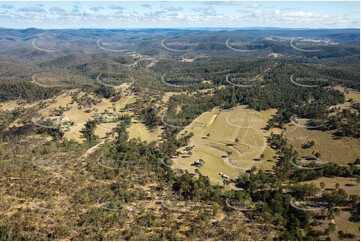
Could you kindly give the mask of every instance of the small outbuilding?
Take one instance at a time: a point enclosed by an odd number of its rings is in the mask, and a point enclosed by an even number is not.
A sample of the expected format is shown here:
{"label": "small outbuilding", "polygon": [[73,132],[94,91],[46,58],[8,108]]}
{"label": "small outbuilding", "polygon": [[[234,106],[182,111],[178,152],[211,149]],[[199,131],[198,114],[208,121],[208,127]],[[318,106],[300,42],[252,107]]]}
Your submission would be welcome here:
{"label": "small outbuilding", "polygon": [[195,145],[190,146],[186,147],[186,151],[190,151],[194,149]]}
{"label": "small outbuilding", "polygon": [[228,179],[229,179],[229,176],[225,174],[220,175],[223,177],[221,178]]}
{"label": "small outbuilding", "polygon": [[192,164],[195,166],[199,167],[203,166],[203,160],[199,159],[197,160]]}

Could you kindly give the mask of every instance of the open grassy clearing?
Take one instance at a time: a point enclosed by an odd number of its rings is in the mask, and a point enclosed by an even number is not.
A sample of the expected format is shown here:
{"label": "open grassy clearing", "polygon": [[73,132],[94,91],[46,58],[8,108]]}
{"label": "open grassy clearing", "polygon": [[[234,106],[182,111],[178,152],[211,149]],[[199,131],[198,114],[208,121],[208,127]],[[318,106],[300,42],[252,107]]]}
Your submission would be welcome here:
{"label": "open grassy clearing", "polygon": [[70,93],[65,93],[58,96],[50,100],[47,100],[48,103],[50,103],[47,107],[40,110],[39,111],[38,113],[42,115],[50,115],[51,110],[53,110],[59,108],[61,105],[61,107],[65,107],[68,105],[74,106],[71,104],[70,104],[72,100],[70,95],[68,95],[72,93],[72,91],[68,92]]}
{"label": "open grassy clearing", "polygon": [[5,131],[11,129],[9,128],[18,127],[22,126],[21,121],[21,119],[17,118],[17,119],[13,121],[13,122],[9,124],[7,128],[4,129]]}
{"label": "open grassy clearing", "polygon": [[132,120],[132,124],[131,125],[127,130],[129,133],[129,138],[131,139],[133,138],[138,139],[138,138],[142,141],[152,142],[153,141],[159,140],[159,136],[160,136],[162,131],[159,126],[154,130],[149,130],[143,123],[139,122],[139,120],[133,118]]}
{"label": "open grassy clearing", "polygon": [[[65,133],[65,137],[70,139],[74,139],[78,141],[82,141],[80,130],[84,127],[84,124],[89,120],[93,118],[91,117],[97,116],[97,113],[101,113],[108,109],[108,111],[112,110],[112,103],[106,99],[102,99],[101,103],[100,103],[94,107],[98,110],[98,112],[94,111],[87,113],[78,109],[78,108],[74,106],[68,111],[63,114],[76,123],[69,131]],[[101,138],[103,138],[106,132],[112,131],[107,129],[110,127],[115,126],[115,124],[108,123],[106,124],[99,124],[96,130],[96,134]],[[123,108],[126,102],[129,101],[129,97],[125,97],[120,100],[114,103],[116,110]]]}
{"label": "open grassy clearing", "polygon": [[[70,120],[75,123],[66,131],[64,137],[69,139],[73,139],[79,142],[83,142],[81,131],[88,120],[96,118],[100,114],[105,112],[112,113],[119,115],[127,114],[132,116],[134,113],[122,112],[127,104],[135,103],[136,99],[133,95],[125,96],[116,102],[112,102],[109,100],[104,98],[90,109],[88,108],[79,109],[77,104],[72,102],[71,96],[67,93],[65,93],[55,98],[55,101],[47,107],[39,111],[39,114],[46,116],[51,116],[51,111],[60,107],[69,107],[69,110],[64,112],[64,117],[68,120]],[[149,142],[157,140],[161,132],[159,128],[154,131],[149,131],[144,124],[135,119],[133,119],[131,127],[128,130],[130,138],[139,138],[143,141],[147,141]],[[97,125],[95,133],[101,139],[107,138],[107,133],[111,132],[112,128],[116,127],[117,122],[111,122],[107,123],[101,123]],[[116,109],[114,113],[113,107]],[[82,95],[81,92],[78,96]]]}
{"label": "open grassy clearing", "polygon": [[334,107],[342,109],[347,109],[351,108],[352,103],[360,103],[360,93],[352,89],[343,87],[344,86],[337,86],[333,88],[336,90],[338,90],[345,94],[346,100],[343,104],[338,104],[334,106]]}
{"label": "open grassy clearing", "polygon": [[336,182],[337,183],[338,183],[340,189],[344,189],[349,195],[359,195],[360,193],[360,185],[357,179],[353,178],[335,177],[331,178],[323,177],[318,179],[310,181],[304,182],[302,183],[307,184],[311,184],[311,183],[315,184],[319,189],[320,187],[320,183],[323,182],[325,183],[325,188],[323,188],[327,190],[331,189],[335,189]]}
{"label": "open grassy clearing", "polygon": [[[300,125],[290,124],[286,126],[285,136],[294,146],[299,153],[301,157],[314,157],[313,153],[319,152],[321,154],[320,161],[333,162],[341,165],[345,165],[360,157],[359,143],[359,139],[347,137],[338,138],[331,134],[335,131],[322,131],[314,129],[306,129],[308,119],[297,119],[296,122]],[[341,86],[337,86],[333,88],[344,93],[346,97],[346,103],[335,105],[334,107],[342,109],[347,109],[351,108],[352,103],[360,103],[360,94],[354,90]],[[310,141],[315,141],[315,146],[303,150],[302,145]]]}
{"label": "open grassy clearing", "polygon": [[0,103],[0,110],[6,111],[10,111],[16,109],[17,107],[21,107],[20,106],[16,101],[6,101],[8,102],[4,102]]}
{"label": "open grassy clearing", "polygon": [[172,92],[165,92],[162,98],[162,102],[167,103],[168,103],[169,99],[174,95],[178,93]]}
{"label": "open grassy clearing", "polygon": [[[349,211],[347,211],[341,210],[339,214],[335,216],[334,221],[336,225],[338,231],[343,231],[347,233],[350,233],[355,235],[355,238],[351,239],[354,241],[359,241],[360,239],[360,223],[356,223],[349,221],[349,219],[351,215]],[[339,240],[339,239],[335,231],[335,233],[332,234],[331,237],[333,240]]]}
{"label": "open grassy clearing", "polygon": [[[209,112],[204,113],[196,119],[179,134],[180,135],[191,132],[195,135],[190,139],[190,144],[195,146],[191,152],[186,151],[185,148],[180,149],[181,154],[174,160],[174,168],[185,169],[191,172],[195,172],[196,167],[191,165],[198,159],[202,159],[205,163],[202,167],[198,168],[203,175],[208,175],[213,182],[223,182],[219,173],[225,174],[232,178],[236,178],[241,173],[255,166],[260,169],[271,169],[274,163],[266,160],[271,160],[275,153],[271,148],[267,146],[266,137],[270,134],[264,130],[268,120],[277,110],[271,110],[259,112],[249,109],[245,106],[238,106],[229,110],[221,110],[216,108]],[[262,154],[265,156],[262,160],[258,160]]]}
{"label": "open grassy clearing", "polygon": [[[355,178],[333,177],[331,178],[323,177],[311,181],[303,182],[301,183],[306,184],[314,184],[321,189],[321,193],[325,190],[332,190],[336,189],[336,184],[339,183],[339,189],[343,189],[350,195],[360,195],[360,188],[359,179]],[[337,234],[337,231],[342,231],[354,234],[356,237],[352,240],[359,240],[360,236],[360,223],[355,223],[348,220],[351,216],[351,212],[343,209],[340,209],[340,213],[335,215],[334,221],[326,220],[321,221],[323,225],[330,223],[335,223],[337,230],[330,234],[331,240],[338,240],[340,239]],[[325,187],[321,188],[320,184],[321,182],[325,183]],[[321,226],[325,228],[328,226]]]}
{"label": "open grassy clearing", "polygon": [[[160,140],[160,136],[162,132],[161,128],[159,127],[155,128],[154,130],[150,130],[134,116],[134,113],[129,111],[125,111],[127,112],[121,112],[121,116],[122,115],[128,115],[132,117],[132,121],[130,126],[127,130],[129,135],[129,139],[134,139],[132,138],[138,139],[138,138],[142,141],[150,142]],[[109,123],[103,123],[98,125],[96,131],[95,129],[95,134],[99,136],[101,138],[105,138],[109,132],[110,133],[113,128],[116,127],[117,123],[115,122],[111,122]],[[127,104],[129,104],[135,102],[135,97],[133,96],[129,100]],[[123,109],[121,108],[120,108],[120,112]],[[125,102],[124,105],[122,106],[125,106]]]}
{"label": "open grassy clearing", "polygon": [[29,104],[24,101],[17,101],[11,100],[13,101],[1,102],[0,103],[0,110],[7,111],[11,111],[15,109],[20,107],[23,108],[28,108],[32,107],[37,104],[36,103],[32,104]]}
{"label": "open grassy clearing", "polygon": [[338,90],[344,93],[347,100],[348,99],[353,99],[354,102],[356,102],[360,103],[360,93],[352,89],[343,87],[344,86],[337,86],[333,88],[336,90]]}
{"label": "open grassy clearing", "polygon": [[[359,139],[353,138],[345,137],[338,139],[334,138],[331,131],[327,131],[325,132],[318,130],[307,129],[303,127],[296,126],[292,124],[286,125],[286,130],[284,133],[285,137],[293,144],[295,148],[299,153],[300,156],[309,156],[314,157],[311,152],[318,152],[321,154],[320,161],[333,162],[337,164],[345,165],[351,162],[360,157],[359,143]],[[309,141],[314,141],[315,145],[312,147],[307,149],[303,149],[302,145]]]}
{"label": "open grassy clearing", "polygon": [[[104,98],[100,100],[100,102],[90,108],[85,108],[79,109],[78,104],[72,101],[70,94],[73,91],[63,94],[55,98],[53,103],[52,103],[45,108],[40,110],[38,113],[43,116],[47,117],[52,116],[51,112],[54,110],[59,109],[59,107],[67,107],[68,110],[64,111],[63,115],[65,119],[74,122],[74,125],[70,126],[65,132],[64,137],[69,139],[73,139],[79,142],[83,142],[82,134],[80,132],[84,127],[84,125],[88,120],[93,119],[106,110],[113,113],[113,104],[116,112],[117,112],[125,107],[125,105],[134,101],[134,96],[125,96],[116,102],[110,102],[110,100]],[[108,123],[104,124],[99,124],[95,132],[100,138],[104,138],[107,132],[110,132],[112,127],[115,127],[116,123]],[[81,92],[77,95],[80,96],[84,94]]]}
{"label": "open grassy clearing", "polygon": [[[346,233],[350,233],[356,236],[352,239],[345,239],[347,238],[342,239],[342,240],[351,241],[359,241],[360,239],[360,223],[356,223],[349,221],[349,219],[351,215],[349,211],[346,211],[341,209],[339,214],[334,214],[335,218],[330,220],[326,219],[320,220],[317,221],[321,223],[318,225],[319,231],[323,231],[328,228],[330,224],[335,224],[336,228],[335,231],[331,231],[329,235],[332,241],[341,241],[340,237],[338,235],[338,231],[342,231]],[[325,235],[324,240],[326,240],[326,236]]]}

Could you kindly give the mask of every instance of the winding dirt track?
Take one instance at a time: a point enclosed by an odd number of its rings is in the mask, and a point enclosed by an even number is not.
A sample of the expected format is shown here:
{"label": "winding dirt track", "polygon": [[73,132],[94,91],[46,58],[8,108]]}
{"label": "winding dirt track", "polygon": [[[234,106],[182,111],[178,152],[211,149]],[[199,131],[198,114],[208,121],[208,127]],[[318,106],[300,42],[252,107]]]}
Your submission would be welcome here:
{"label": "winding dirt track", "polygon": [[101,145],[105,143],[106,140],[111,140],[109,137],[108,139],[104,139],[100,142],[94,146],[90,147],[82,156],[78,158],[78,161],[83,161],[96,151],[96,150],[100,148]]}

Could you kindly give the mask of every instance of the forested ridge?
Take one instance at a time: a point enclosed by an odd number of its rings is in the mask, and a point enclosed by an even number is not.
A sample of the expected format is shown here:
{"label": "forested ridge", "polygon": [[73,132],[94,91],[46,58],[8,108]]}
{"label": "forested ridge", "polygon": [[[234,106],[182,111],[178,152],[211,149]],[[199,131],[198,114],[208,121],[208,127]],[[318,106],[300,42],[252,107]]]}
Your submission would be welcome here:
{"label": "forested ridge", "polygon": [[[284,30],[239,30],[224,32],[193,30],[133,30],[115,31],[85,29],[75,33],[60,29],[57,37],[83,43],[80,47],[49,55],[28,47],[26,38],[17,48],[11,41],[0,51],[1,59],[8,58],[13,66],[11,73],[8,65],[0,65],[0,114],[0,211],[0,240],[331,240],[336,235],[340,239],[358,239],[360,234],[351,234],[335,227],[334,219],[345,210],[350,214],[349,222],[359,223],[359,195],[351,194],[338,184],[332,189],[319,182],[307,183],[324,178],[356,180],[359,186],[359,159],[345,161],[344,165],[328,162],[319,164],[323,154],[317,150],[305,158],[283,133],[299,119],[306,119],[305,130],[329,133],[333,140],[359,140],[360,113],[359,100],[347,99],[348,92],[357,93],[359,89],[359,40],[353,30],[288,31]],[[216,108],[220,110],[232,110],[240,104],[253,111],[276,110],[262,131],[271,133],[264,144],[276,154],[271,157],[272,169],[260,169],[255,166],[240,173],[236,178],[222,177],[223,184],[215,183],[199,169],[192,172],[174,167],[173,158],[179,156],[181,149],[191,149],[192,132],[180,133],[183,129],[201,115]],[[332,38],[340,43],[337,47],[325,47],[319,52],[300,52],[290,46],[289,42],[270,40],[269,36],[277,35],[292,36],[292,32],[311,38]],[[132,49],[124,53],[102,52],[94,44],[100,34],[112,39],[122,38],[133,42]],[[82,142],[64,137],[78,122],[66,119],[69,113],[73,115],[92,113],[81,127],[76,126]],[[165,36],[168,42],[176,40],[195,44],[182,47],[190,52],[169,52],[160,45]],[[234,52],[224,43],[228,40],[250,42],[245,53]],[[155,141],[145,141],[140,138],[130,138],[133,130],[158,134]],[[320,144],[314,141],[308,141],[302,145],[302,150],[309,150]],[[21,36],[27,33],[1,29]],[[33,119],[42,121],[40,126]],[[14,65],[18,58],[20,65]]]}

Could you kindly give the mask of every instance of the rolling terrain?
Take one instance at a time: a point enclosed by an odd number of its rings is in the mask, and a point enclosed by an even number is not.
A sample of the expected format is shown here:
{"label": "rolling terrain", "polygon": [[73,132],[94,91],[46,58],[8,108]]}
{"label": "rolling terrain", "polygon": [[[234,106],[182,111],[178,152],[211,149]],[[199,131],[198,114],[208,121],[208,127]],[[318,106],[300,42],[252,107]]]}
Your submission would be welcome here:
{"label": "rolling terrain", "polygon": [[[359,240],[360,106],[359,29],[292,30],[272,29],[183,30],[175,29],[104,30],[98,29],[58,30],[26,29],[0,29],[0,148],[0,240],[342,240]],[[309,47],[308,52],[294,47],[297,42]]]}

